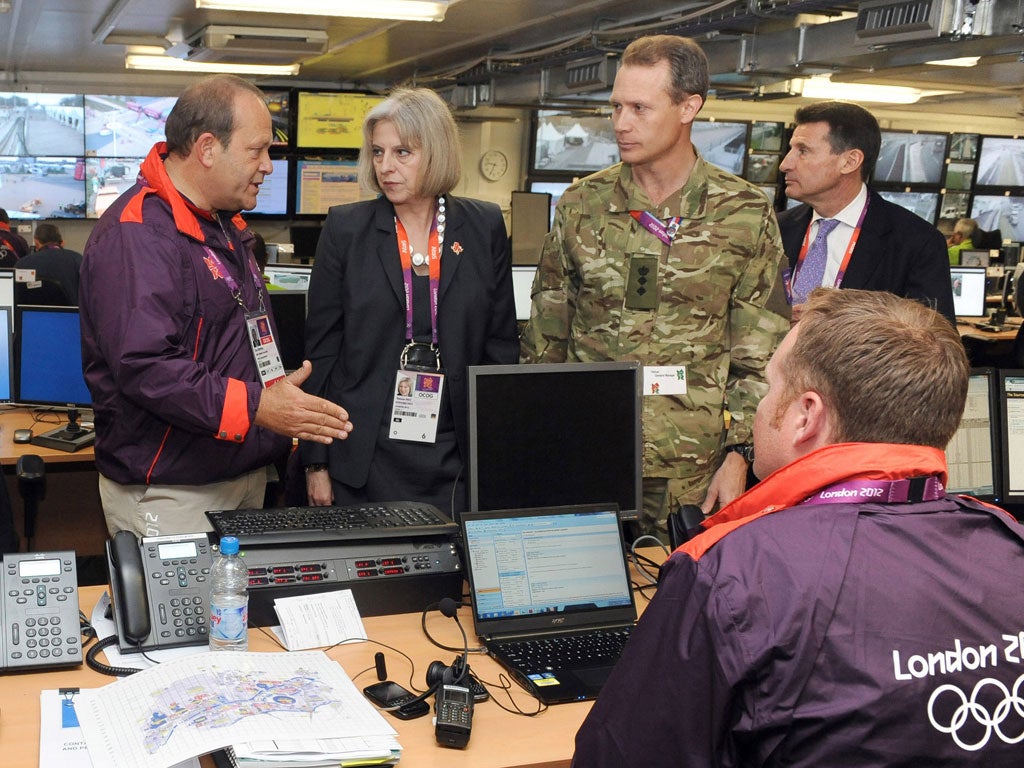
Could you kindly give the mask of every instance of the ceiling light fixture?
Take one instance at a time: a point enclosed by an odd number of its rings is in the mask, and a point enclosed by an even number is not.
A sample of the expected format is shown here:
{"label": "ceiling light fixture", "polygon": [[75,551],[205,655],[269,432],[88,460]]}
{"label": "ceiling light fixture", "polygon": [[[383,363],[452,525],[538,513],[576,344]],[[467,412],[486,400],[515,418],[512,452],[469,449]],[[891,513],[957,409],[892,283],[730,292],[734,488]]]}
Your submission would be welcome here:
{"label": "ceiling light fixture", "polygon": [[829,75],[818,75],[798,81],[800,93],[804,98],[899,104],[914,104],[924,95],[933,95],[939,92],[924,92],[919,89],[900,86],[879,85],[863,83],[832,82]]}
{"label": "ceiling light fixture", "polygon": [[938,60],[926,61],[925,63],[929,65],[956,67],[971,67],[976,66],[981,56],[968,56]]}
{"label": "ceiling light fixture", "polygon": [[279,0],[195,0],[196,9],[222,10],[249,12],[286,13],[290,14],[419,21],[443,21],[449,2],[445,0],[296,0],[284,3]]}
{"label": "ceiling light fixture", "polygon": [[148,70],[199,73],[221,73],[245,75],[278,76],[296,76],[300,70],[299,64],[283,65],[224,63],[191,61],[168,56],[159,46],[129,46],[125,58],[125,68],[135,70]]}

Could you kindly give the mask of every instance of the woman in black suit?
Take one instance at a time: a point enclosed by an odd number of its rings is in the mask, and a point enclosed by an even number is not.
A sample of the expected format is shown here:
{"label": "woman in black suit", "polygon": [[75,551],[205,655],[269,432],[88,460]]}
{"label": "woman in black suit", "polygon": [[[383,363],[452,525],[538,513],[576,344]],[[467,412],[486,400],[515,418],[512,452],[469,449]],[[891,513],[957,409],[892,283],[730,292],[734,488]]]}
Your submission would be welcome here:
{"label": "woman in black suit", "polygon": [[[518,362],[518,350],[509,243],[500,209],[494,204],[451,196],[461,174],[457,130],[447,105],[428,89],[400,89],[373,109],[364,122],[358,173],[361,185],[382,195],[375,200],[331,207],[320,237],[310,283],[305,352],[315,371],[304,388],[345,406],[355,427],[347,440],[325,445],[304,442],[300,451],[310,503],[347,505],[376,501],[430,502],[455,519],[466,507],[464,460],[468,456],[466,366]],[[413,381],[411,395],[400,393],[398,382],[405,377]]]}

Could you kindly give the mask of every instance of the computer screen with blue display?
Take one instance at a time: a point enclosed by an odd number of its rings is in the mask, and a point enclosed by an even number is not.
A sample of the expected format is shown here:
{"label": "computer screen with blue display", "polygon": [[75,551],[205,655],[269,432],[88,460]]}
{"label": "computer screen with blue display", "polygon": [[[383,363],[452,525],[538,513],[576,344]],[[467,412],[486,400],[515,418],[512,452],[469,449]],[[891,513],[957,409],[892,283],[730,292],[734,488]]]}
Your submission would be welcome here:
{"label": "computer screen with blue display", "polygon": [[79,316],[77,307],[17,306],[16,311],[16,402],[28,405],[45,405],[69,408],[91,407],[91,397],[83,376]]}

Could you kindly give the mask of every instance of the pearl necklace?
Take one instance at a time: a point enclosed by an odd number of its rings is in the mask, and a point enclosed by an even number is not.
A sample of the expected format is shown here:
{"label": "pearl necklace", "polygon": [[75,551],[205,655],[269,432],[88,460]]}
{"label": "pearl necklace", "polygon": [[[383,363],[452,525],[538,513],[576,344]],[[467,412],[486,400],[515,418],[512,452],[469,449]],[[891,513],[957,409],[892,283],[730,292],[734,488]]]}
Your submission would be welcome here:
{"label": "pearl necklace", "polygon": [[[438,198],[437,214],[435,218],[438,237],[438,252],[439,258],[443,249],[445,222],[445,199],[443,195]],[[428,257],[424,254],[420,252],[414,252],[411,257],[412,266],[419,267],[428,263]]]}

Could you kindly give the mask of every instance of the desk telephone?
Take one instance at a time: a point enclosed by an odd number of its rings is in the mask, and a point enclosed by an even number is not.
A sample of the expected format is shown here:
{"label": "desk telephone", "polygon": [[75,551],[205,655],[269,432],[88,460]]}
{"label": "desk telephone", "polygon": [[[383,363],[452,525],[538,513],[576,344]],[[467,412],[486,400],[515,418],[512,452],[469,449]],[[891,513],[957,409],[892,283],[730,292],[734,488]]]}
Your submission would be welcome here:
{"label": "desk telephone", "polygon": [[144,537],[140,540],[131,531],[120,531],[106,544],[113,611],[120,652],[127,653],[208,643],[208,613],[212,548],[206,533]]}
{"label": "desk telephone", "polygon": [[76,562],[73,551],[4,554],[0,579],[4,595],[0,604],[0,626],[4,629],[0,641],[0,669],[7,671],[45,667],[75,666],[82,663],[82,655]]}

